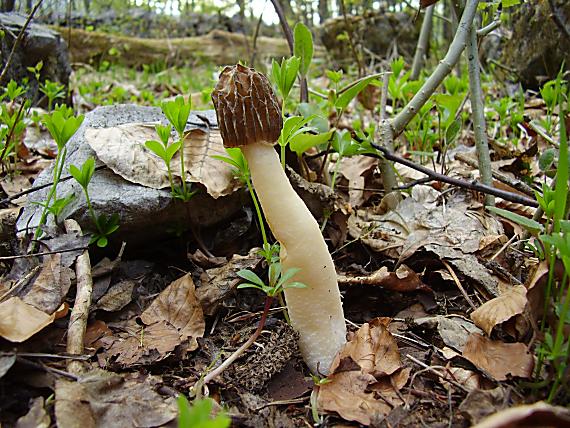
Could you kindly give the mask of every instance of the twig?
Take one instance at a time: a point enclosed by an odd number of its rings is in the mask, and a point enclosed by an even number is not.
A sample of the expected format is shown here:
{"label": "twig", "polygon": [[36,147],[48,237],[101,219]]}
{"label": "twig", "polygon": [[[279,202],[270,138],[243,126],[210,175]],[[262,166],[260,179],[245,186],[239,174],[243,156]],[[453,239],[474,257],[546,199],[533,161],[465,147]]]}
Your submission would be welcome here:
{"label": "twig", "polygon": [[427,54],[429,39],[431,33],[433,13],[435,5],[431,4],[425,11],[424,18],[422,24],[418,41],[412,65],[410,77],[411,80],[417,80],[424,65],[424,60]]}
{"label": "twig", "polygon": [[33,361],[31,361],[21,357],[17,357],[17,361],[22,364],[28,365],[29,366],[52,373],[59,376],[68,378],[74,381],[79,381],[79,376],[69,372],[55,368]]}
{"label": "twig", "polygon": [[464,288],[463,287],[459,279],[454,271],[451,267],[446,261],[442,259],[441,261],[448,271],[452,277],[455,283],[463,296],[473,310],[477,309],[477,307],[468,295]]}
{"label": "twig", "polygon": [[258,20],[256,26],[253,36],[252,43],[252,53],[250,61],[252,67],[255,67],[255,60],[257,52],[257,43],[260,31],[263,15],[265,11],[266,1],[263,8],[261,12]]}
{"label": "twig", "polygon": [[[393,191],[397,188],[398,182],[394,171],[393,164],[386,159],[380,159],[378,162],[382,177],[383,187],[386,193]],[[387,120],[387,114],[386,110],[388,93],[389,79],[391,73],[385,73],[383,76],[383,81],[381,98],[380,103],[380,121],[381,125],[378,129],[388,129],[385,125]],[[393,151],[393,139],[389,138],[384,140],[385,146],[388,150]]]}
{"label": "twig", "polygon": [[490,22],[487,26],[481,28],[476,31],[478,37],[483,37],[487,35],[497,28],[501,26],[501,22],[497,20]]}
{"label": "twig", "polygon": [[56,354],[44,353],[22,352],[0,352],[0,357],[13,356],[17,356],[27,358],[45,358],[49,359],[80,360],[88,360],[92,357],[88,355],[76,355]]}
{"label": "twig", "polygon": [[353,39],[354,31],[351,24],[348,20],[345,7],[344,0],[339,0],[338,3],[345,24],[348,37],[349,46],[354,58],[357,63],[358,71],[358,75],[359,77],[363,76],[365,68],[357,51]]}
{"label": "twig", "polygon": [[444,58],[440,62],[434,71],[410,101],[404,108],[390,123],[392,133],[394,137],[401,134],[406,126],[420,109],[427,101],[453,68],[458,61],[467,43],[470,28],[474,18],[479,0],[467,0],[466,5],[455,35]]}
{"label": "twig", "polygon": [[237,359],[252,345],[259,336],[265,324],[273,298],[268,296],[265,298],[265,305],[257,328],[250,338],[219,366],[204,377],[203,384],[206,385],[218,376]]}
{"label": "twig", "polygon": [[271,1],[278,16],[282,30],[287,41],[290,50],[290,54],[294,56],[294,47],[293,34],[285,16],[284,12],[279,0],[271,0]]}
{"label": "twig", "polygon": [[532,207],[538,207],[538,203],[534,200],[522,195],[517,194],[490,187],[476,181],[470,182],[450,177],[436,172],[428,168],[395,155],[384,148],[375,143],[370,144],[383,154],[364,154],[367,156],[378,158],[384,157],[389,160],[405,165],[413,169],[421,172],[432,178],[433,180],[445,183],[459,187],[487,194],[491,194],[509,201]]}
{"label": "twig", "polygon": [[11,256],[4,256],[0,257],[0,260],[14,260],[24,258],[28,258],[47,255],[56,254],[67,252],[71,252],[81,250],[86,250],[89,248],[87,247],[76,247],[74,248],[64,249],[53,251],[48,251],[39,253],[29,254],[23,254]]}
{"label": "twig", "polygon": [[[473,22],[469,33],[468,44],[466,52],[468,63],[468,67],[470,96],[472,111],[472,117],[475,139],[475,145],[477,150],[478,160],[478,167],[482,183],[492,187],[492,171],[484,113],[483,95],[481,85],[476,28]],[[494,197],[486,193],[485,200],[485,205],[494,205]]]}
{"label": "twig", "polygon": [[28,16],[15,41],[13,45],[5,65],[0,76],[0,83],[1,85],[5,77],[13,59],[14,54],[18,46],[21,42],[26,31],[34,15],[38,9],[41,4],[43,0],[38,0],[38,1]]}
{"label": "twig", "polygon": [[[84,341],[88,317],[92,298],[93,280],[91,274],[91,265],[88,251],[84,251],[84,253],[77,257],[75,267],[77,280],[75,302],[72,310],[68,327],[66,352],[71,355],[79,355],[83,354],[84,348]],[[84,365],[79,361],[68,361],[67,367],[68,371],[74,374],[79,375],[85,371]],[[83,234],[79,225],[75,220],[69,219],[64,222],[67,233],[75,232]]]}
{"label": "twig", "polygon": [[[492,176],[499,181],[531,197],[534,197],[535,194],[533,189],[525,183],[519,180],[514,179],[499,172],[495,170],[492,170]],[[477,162],[469,156],[463,153],[457,153],[454,158],[467,164],[472,167],[477,168]]]}
{"label": "twig", "polygon": [[444,381],[448,382],[460,389],[464,392],[468,393],[469,391],[468,389],[459,383],[452,379],[448,378],[438,371],[424,363],[412,356],[406,353],[406,358],[407,358],[416,364],[428,371],[434,374]]}

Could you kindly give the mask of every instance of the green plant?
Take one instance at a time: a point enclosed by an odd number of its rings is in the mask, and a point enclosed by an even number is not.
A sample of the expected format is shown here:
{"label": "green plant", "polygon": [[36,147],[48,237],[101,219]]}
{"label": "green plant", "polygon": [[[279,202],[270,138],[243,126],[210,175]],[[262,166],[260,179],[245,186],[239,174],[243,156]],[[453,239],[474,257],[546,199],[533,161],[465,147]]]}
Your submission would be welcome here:
{"label": "green plant", "polygon": [[234,174],[242,183],[246,185],[255,208],[262,237],[263,242],[260,254],[264,257],[268,264],[272,263],[279,251],[278,248],[278,244],[269,244],[264,220],[258,200],[255,194],[251,180],[249,168],[246,160],[240,148],[226,148],[227,156],[214,155],[213,158],[224,162],[234,167]]}
{"label": "green plant", "polygon": [[175,184],[173,180],[171,168],[171,161],[175,154],[180,150],[181,142],[175,142],[169,145],[169,141],[172,129],[171,125],[163,125],[157,124],[155,128],[161,142],[154,140],[145,141],[145,146],[164,161],[167,171],[173,197],[176,194],[175,189]]}
{"label": "green plant", "polygon": [[[186,202],[192,198],[196,192],[191,190],[190,186],[186,182],[186,176],[184,156],[184,149],[185,129],[191,109],[191,98],[186,102],[182,96],[177,96],[175,100],[161,103],[161,109],[178,134],[178,141],[173,144],[180,156],[180,169],[181,187],[174,186],[173,191],[174,197]],[[165,150],[164,154],[166,155],[163,160],[169,156],[167,144],[161,137]],[[158,144],[150,144],[157,150]],[[172,156],[170,156],[169,163],[172,158],[176,152],[172,152]]]}
{"label": "green plant", "polygon": [[63,99],[66,94],[64,85],[46,79],[44,83],[39,83],[39,88],[40,92],[44,93],[48,100],[48,111],[52,111],[53,101],[57,99]]}
{"label": "green plant", "polygon": [[215,417],[211,416],[213,405],[213,400],[209,398],[199,399],[194,400],[191,405],[183,395],[180,395],[177,400],[178,409],[179,413],[178,418],[178,428],[225,428],[230,426],[231,420],[223,412],[219,412]]}
{"label": "green plant", "polygon": [[[522,225],[538,240],[537,252],[546,259],[549,265],[548,279],[545,291],[545,300],[540,328],[544,336],[544,340],[537,349],[538,361],[536,368],[536,375],[540,377],[545,361],[549,362],[552,368],[554,382],[546,382],[550,387],[547,397],[550,402],[554,400],[566,378],[566,372],[570,364],[570,340],[565,336],[564,329],[565,325],[570,324],[570,285],[568,281],[570,272],[570,223],[567,219],[568,211],[567,201],[568,191],[569,168],[567,135],[564,120],[559,122],[560,136],[560,145],[558,157],[558,165],[554,190],[544,184],[542,194],[536,192],[536,197],[540,207],[546,217],[546,221],[544,225],[535,220],[527,218],[511,212],[493,207],[487,207],[492,211]],[[557,281],[555,274],[556,259],[561,259],[564,269],[563,277]],[[556,322],[549,322],[547,314],[553,314]],[[559,100],[560,111],[564,111],[562,101]]]}
{"label": "green plant", "polygon": [[[43,122],[46,127],[57,144],[58,151],[53,168],[53,182],[43,206],[44,207],[37,227],[34,234],[34,239],[36,240],[42,235],[42,228],[46,221],[48,213],[53,201],[57,201],[57,186],[59,182],[67,152],[66,145],[70,139],[75,133],[84,119],[84,115],[74,116],[72,109],[63,105],[58,107],[50,114],[44,115]],[[32,249],[35,249],[35,243]]]}
{"label": "green plant", "polygon": [[95,161],[93,157],[89,157],[82,165],[80,169],[74,165],[70,165],[69,172],[82,188],[85,196],[90,216],[94,224],[96,229],[93,233],[91,238],[90,243],[95,243],[100,247],[105,247],[108,243],[108,236],[117,230],[119,226],[119,216],[115,213],[108,217],[104,214],[98,215],[94,212],[88,190],[88,186],[91,180],[95,170]]}
{"label": "green plant", "polygon": [[269,265],[268,276],[269,281],[267,285],[257,274],[250,270],[240,270],[237,275],[249,282],[241,283],[237,288],[254,288],[258,289],[264,293],[270,298],[274,297],[285,289],[290,288],[304,288],[307,286],[299,282],[290,282],[290,279],[301,269],[293,268],[289,269],[285,272],[282,272],[281,265],[279,262],[274,262]]}

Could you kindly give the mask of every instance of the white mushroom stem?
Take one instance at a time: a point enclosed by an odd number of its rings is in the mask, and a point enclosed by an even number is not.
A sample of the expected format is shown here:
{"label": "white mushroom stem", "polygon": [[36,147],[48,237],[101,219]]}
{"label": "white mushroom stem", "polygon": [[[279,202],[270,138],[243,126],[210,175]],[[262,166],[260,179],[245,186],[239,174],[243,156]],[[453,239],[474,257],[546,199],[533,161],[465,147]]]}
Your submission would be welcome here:
{"label": "white mushroom stem", "polygon": [[335,268],[317,222],[301,199],[293,189],[281,166],[279,158],[272,145],[254,143],[241,148],[248,162],[252,180],[266,219],[275,237],[281,243],[281,262],[283,271],[292,268],[301,269],[292,279],[305,284],[307,288],[292,288],[284,291],[292,326],[300,335],[299,345],[302,356],[313,373],[327,374],[334,357],[346,340],[346,328]]}

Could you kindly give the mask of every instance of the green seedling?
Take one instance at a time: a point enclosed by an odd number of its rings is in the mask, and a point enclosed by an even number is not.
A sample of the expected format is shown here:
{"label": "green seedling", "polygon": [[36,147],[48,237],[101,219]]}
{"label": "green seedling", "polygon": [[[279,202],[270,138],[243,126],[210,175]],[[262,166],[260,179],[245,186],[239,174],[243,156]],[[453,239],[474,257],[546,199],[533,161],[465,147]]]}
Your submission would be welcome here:
{"label": "green seedling", "polygon": [[310,374],[314,385],[311,393],[310,400],[311,414],[314,422],[317,426],[323,424],[323,419],[320,415],[318,411],[318,405],[317,403],[319,388],[324,385],[332,381],[326,377],[322,378],[316,375]]}
{"label": "green seedling", "polygon": [[275,59],[272,63],[272,78],[277,87],[279,93],[283,101],[283,105],[284,105],[289,96],[290,92],[297,77],[301,63],[300,57],[295,56],[288,58],[283,58],[280,65]]}
{"label": "green seedling", "polygon": [[168,145],[172,128],[170,125],[162,125],[158,124],[155,128],[158,135],[161,141],[151,140],[145,142],[145,146],[155,154],[161,158],[165,164],[167,170],[169,182],[171,187],[171,190],[173,197],[176,193],[176,187],[172,176],[171,163],[172,159],[180,149],[182,143],[179,141]]}
{"label": "green seedling", "polygon": [[246,185],[255,208],[263,240],[262,249],[260,253],[265,259],[269,265],[271,263],[275,260],[275,254],[279,253],[278,244],[269,244],[264,220],[258,200],[252,186],[249,167],[241,149],[237,148],[226,148],[227,156],[214,155],[213,158],[224,162],[230,165],[234,168],[234,174],[242,183]]}
{"label": "green seedling", "polygon": [[352,138],[350,131],[346,130],[337,130],[332,140],[332,147],[339,155],[335,165],[335,168],[332,179],[331,188],[333,191],[335,186],[342,159],[343,158],[348,156],[352,156],[359,153],[361,146],[356,142]]}
{"label": "green seedling", "polygon": [[93,176],[95,169],[95,158],[89,157],[82,165],[80,169],[74,165],[70,165],[69,172],[80,185],[86,198],[89,214],[96,228],[89,243],[95,243],[100,247],[105,247],[108,243],[108,236],[117,230],[119,226],[119,217],[116,213],[108,217],[106,215],[102,214],[98,216],[94,211],[88,191],[88,186]]}
{"label": "green seedling", "polygon": [[57,99],[63,99],[66,94],[64,85],[53,82],[47,79],[46,79],[44,83],[40,83],[39,88],[40,92],[44,93],[48,100],[48,111],[52,111],[53,101]]}
{"label": "green seedling", "polygon": [[190,97],[186,102],[182,96],[178,96],[174,101],[165,102],[161,103],[161,109],[178,134],[178,141],[174,144],[178,145],[178,151],[180,155],[180,165],[181,187],[174,187],[174,197],[185,202],[189,201],[197,191],[191,191],[190,187],[186,182],[186,176],[184,156],[184,149],[185,129],[191,109],[191,101]]}
{"label": "green seedling", "polygon": [[299,73],[303,78],[307,76],[313,57],[313,39],[310,30],[302,23],[296,23],[294,30],[294,56],[300,58]]}
{"label": "green seedling", "polygon": [[280,262],[276,262],[271,264],[270,263],[268,275],[269,279],[269,284],[267,284],[256,274],[250,270],[241,270],[236,274],[247,281],[247,282],[241,284],[236,288],[254,288],[258,289],[264,293],[269,297],[274,297],[285,289],[290,288],[306,288],[306,285],[299,282],[290,282],[291,278],[301,269],[293,268],[289,269],[285,272],[282,272]]}
{"label": "green seedling", "polygon": [[43,61],[39,61],[34,67],[27,67],[27,70],[33,74],[37,82],[38,81],[39,82],[40,81],[40,77],[41,71],[43,67]]}
{"label": "green seedling", "polygon": [[25,112],[30,106],[30,101],[26,101],[17,109],[10,108],[7,104],[2,104],[0,111],[0,159],[3,169],[12,158],[15,164],[17,153],[16,148],[26,128],[26,125],[24,120]]}
{"label": "green seedling", "polygon": [[11,102],[14,102],[17,98],[21,96],[26,92],[26,88],[24,86],[18,85],[17,81],[11,80],[7,85],[4,91],[4,96],[7,96]]}
{"label": "green seedling", "polygon": [[[50,207],[53,201],[57,201],[57,186],[59,182],[63,168],[63,166],[67,153],[66,144],[79,128],[84,119],[84,115],[76,116],[73,115],[73,110],[63,105],[58,107],[50,114],[44,115],[43,122],[46,127],[57,144],[58,150],[53,169],[53,182],[47,197],[44,203],[44,208],[41,215],[39,223],[34,234],[34,240],[38,239],[42,232],[42,228],[46,221],[49,212],[48,207]],[[32,249],[35,249],[35,242]]]}
{"label": "green seedling", "polygon": [[226,428],[230,426],[231,420],[223,412],[219,412],[215,417],[211,416],[213,405],[213,399],[207,398],[194,400],[191,405],[183,395],[179,395],[177,401],[179,414],[178,415],[178,428]]}

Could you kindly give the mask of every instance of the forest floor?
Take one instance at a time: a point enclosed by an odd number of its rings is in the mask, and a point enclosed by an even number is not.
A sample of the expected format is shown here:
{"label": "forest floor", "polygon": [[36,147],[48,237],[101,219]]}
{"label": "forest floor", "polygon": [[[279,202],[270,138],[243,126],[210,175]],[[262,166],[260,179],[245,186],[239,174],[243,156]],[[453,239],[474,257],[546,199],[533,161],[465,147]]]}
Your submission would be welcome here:
{"label": "forest floor", "polygon": [[[76,358],[65,354],[78,279],[73,265],[87,244],[70,231],[54,231],[42,257],[14,257],[23,243],[13,242],[0,258],[3,276],[0,285],[0,416],[2,426],[175,426],[180,392],[190,398],[213,397],[216,409],[231,417],[232,426],[271,427],[335,426],[416,427],[463,427],[475,425],[489,415],[514,408],[489,427],[507,426],[514,421],[548,421],[553,426],[569,426],[570,414],[560,406],[570,403],[567,367],[568,325],[560,321],[568,290],[562,255],[547,262],[530,219],[536,208],[498,198],[495,205],[519,216],[498,216],[485,210],[484,194],[425,179],[425,175],[399,163],[393,164],[400,184],[399,196],[385,195],[377,159],[365,156],[322,155],[326,146],[306,151],[309,174],[291,155],[292,181],[321,224],[327,216],[323,231],[337,270],[350,343],[340,354],[327,381],[312,378],[299,353],[294,330],[287,323],[278,300],[274,303],[261,336],[245,354],[207,386],[202,384],[203,377],[252,335],[263,311],[264,295],[253,289],[237,289],[239,269],[250,269],[265,279],[267,267],[258,250],[262,242],[256,216],[246,190],[231,176],[224,191],[229,195],[240,192],[241,209],[212,227],[189,227],[159,238],[145,238],[150,229],[138,230],[139,244],[123,246],[110,235],[107,248],[90,248],[93,287],[83,354]],[[487,117],[496,187],[529,198],[545,184],[550,187],[559,161],[556,148],[563,142],[557,127],[562,119],[545,94],[510,90],[487,75],[485,84],[488,101]],[[466,75],[449,78],[422,120],[417,121],[397,140],[396,154],[468,183],[478,179]],[[177,94],[192,94],[193,109],[211,109],[210,96],[216,73],[214,69],[130,71],[112,66],[101,70],[83,68],[74,72],[74,107],[83,113],[100,106],[127,103],[155,105]],[[54,143],[45,129],[31,123],[13,174],[5,174],[0,183],[4,198],[19,195],[55,157]],[[361,96],[341,112],[324,113],[325,126],[349,131],[355,143],[377,119],[377,111],[366,110]],[[394,74],[389,113],[399,109],[411,90],[404,72]],[[2,218],[13,218],[29,202],[25,195],[3,203]],[[336,85],[321,75],[310,84],[324,93]],[[207,196],[215,178],[204,176],[193,186]],[[335,175],[334,187],[318,184],[316,179]],[[117,148],[116,162],[135,162]],[[518,245],[527,229],[533,231],[527,245]],[[230,196],[220,196],[219,207],[232,203]],[[328,108],[323,100],[315,102],[323,112]],[[378,97],[376,86],[370,86],[370,96]]]}

